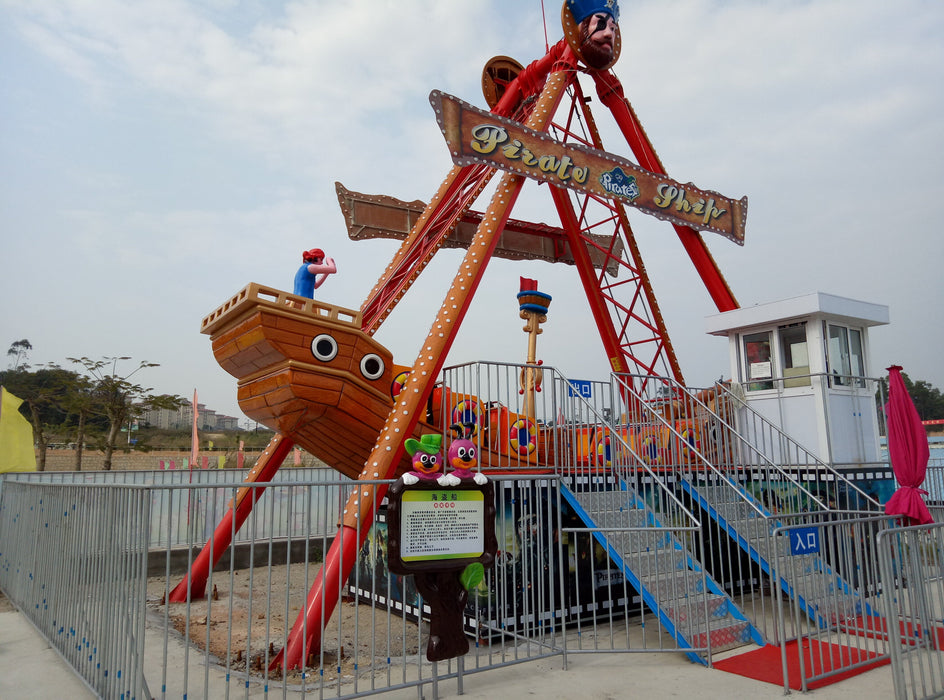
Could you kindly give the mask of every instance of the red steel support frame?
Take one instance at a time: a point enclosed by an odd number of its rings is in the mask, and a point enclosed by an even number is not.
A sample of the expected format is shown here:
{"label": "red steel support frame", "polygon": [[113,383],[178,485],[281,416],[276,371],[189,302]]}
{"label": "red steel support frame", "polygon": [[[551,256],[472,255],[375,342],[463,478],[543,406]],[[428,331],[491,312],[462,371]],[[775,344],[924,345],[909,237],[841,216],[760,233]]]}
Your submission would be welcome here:
{"label": "red steel support frame", "polygon": [[599,287],[594,270],[586,248],[579,236],[580,226],[570,200],[568,192],[558,187],[550,187],[550,192],[560,217],[562,226],[567,233],[570,240],[570,245],[585,293],[613,372],[623,372],[628,371],[624,358],[619,336],[615,331],[607,309],[599,292]]}
{"label": "red steel support frame", "polygon": [[[509,216],[524,180],[522,176],[505,173],[455,278],[442,307],[413,366],[407,385],[402,390],[360,478],[366,480],[379,478],[388,480],[404,449],[402,435],[411,434],[445,360],[498,241],[498,236]],[[322,568],[324,573],[310,590],[307,601],[290,631],[286,645],[271,663],[270,668],[302,669],[309,653],[320,648],[322,623],[333,613],[341,593],[341,587],[353,569],[357,553],[369,531],[374,508],[386,492],[386,486],[356,489],[343,512],[343,523],[329,550]],[[576,60],[563,39],[538,63],[550,72],[528,125],[539,130],[545,129],[568,83],[574,79]],[[501,99],[515,100],[517,88],[517,80]],[[442,314],[448,310],[449,316],[445,321]]]}
{"label": "red steel support frame", "polygon": [[[659,373],[656,367],[662,361],[668,374],[684,384],[682,373],[672,346],[656,299],[623,205],[617,199],[606,202],[595,197],[560,189],[554,198],[562,224],[570,240],[571,247],[594,249],[611,260],[615,268],[609,280],[607,273],[611,265],[605,262],[598,271],[587,266],[588,256],[575,257],[575,263],[603,344],[613,371],[651,375]],[[601,150],[605,150],[593,115],[590,111],[579,82],[575,82],[572,107],[564,124],[554,125],[562,133],[564,142],[569,140]],[[613,227],[609,247],[601,248],[597,240],[587,235],[602,227]],[[626,287],[633,291],[627,301],[618,300],[614,291]],[[573,124],[582,120],[587,135],[573,132]],[[591,209],[602,207],[603,215],[591,216]],[[629,279],[616,280],[623,274],[629,274]],[[624,249],[626,256],[613,253]],[[638,331],[640,335],[629,337],[632,331]],[[622,238],[623,248],[615,245]]]}
{"label": "red steel support frame", "polygon": [[[638,161],[641,167],[658,174],[667,174],[643,129],[634,111],[625,97],[621,83],[612,72],[594,71],[593,75],[600,100],[609,108]],[[694,265],[713,301],[720,312],[736,309],[739,305],[716,263],[707,248],[700,234],[691,228],[677,224],[673,224],[681,242]]]}
{"label": "red steel support frame", "polygon": [[[240,529],[251,511],[254,504],[261,496],[266,486],[247,486],[240,488],[227,511],[216,528],[212,536],[191,565],[190,572],[169,594],[167,602],[178,603],[205,597],[209,573],[232,542],[233,535]],[[245,483],[269,483],[294,445],[291,439],[278,433],[269,444],[245,479]]]}

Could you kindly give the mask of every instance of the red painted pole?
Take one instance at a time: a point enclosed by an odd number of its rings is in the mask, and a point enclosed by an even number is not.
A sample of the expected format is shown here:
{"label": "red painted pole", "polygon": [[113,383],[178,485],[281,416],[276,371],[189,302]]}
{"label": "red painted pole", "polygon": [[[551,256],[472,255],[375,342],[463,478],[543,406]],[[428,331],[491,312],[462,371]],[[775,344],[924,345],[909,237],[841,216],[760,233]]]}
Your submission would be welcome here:
{"label": "red painted pole", "polygon": [[[270,663],[269,669],[273,670],[282,667],[288,670],[303,668],[309,654],[320,652],[323,626],[337,605],[345,582],[354,566],[359,551],[370,529],[370,524],[366,523],[362,528],[353,528],[342,525],[324,558],[322,566],[309,592],[305,606],[300,612],[288,636],[286,645]],[[383,493],[378,493],[377,503],[383,498]],[[384,494],[388,487],[383,486]]]}
{"label": "red painted pole", "polygon": [[[516,199],[524,178],[506,173],[472,242],[447,297],[456,301],[444,303],[410,375],[410,391],[402,391],[360,478],[364,480],[392,478],[403,451],[403,436],[410,435],[419,419],[419,407],[425,404],[463,318],[497,242],[497,234],[502,230]],[[320,650],[321,628],[336,606],[341,586],[353,570],[360,545],[369,532],[374,508],[386,492],[386,487],[363,486],[352,495],[342,515],[343,523],[322,567],[323,574],[310,589],[305,608],[300,611],[284,647],[270,665],[270,669],[281,667],[288,669],[302,668],[307,654]],[[574,58],[565,42],[559,42],[544,58],[532,65],[540,68],[522,72],[534,80],[552,71],[541,92],[541,98],[528,123],[531,128],[545,129],[565,87],[574,76]],[[508,90],[496,110],[514,102],[515,92]]]}
{"label": "red painted pole", "polygon": [[[252,509],[253,505],[260,497],[266,487],[243,487],[239,491],[215,530],[213,535],[197,556],[191,566],[190,573],[169,593],[168,602],[176,603],[205,598],[206,586],[210,571],[230,545],[232,541],[233,534],[241,528]],[[246,483],[268,483],[277,471],[295,443],[290,439],[278,433],[270,442],[245,480]]]}

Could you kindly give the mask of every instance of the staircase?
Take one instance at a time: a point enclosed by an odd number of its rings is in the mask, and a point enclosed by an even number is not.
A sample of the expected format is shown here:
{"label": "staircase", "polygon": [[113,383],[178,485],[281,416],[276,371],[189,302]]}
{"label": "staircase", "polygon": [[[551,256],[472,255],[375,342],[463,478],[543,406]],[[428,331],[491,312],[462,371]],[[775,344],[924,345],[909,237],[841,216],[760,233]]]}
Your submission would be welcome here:
{"label": "staircase", "polygon": [[[808,554],[791,554],[790,531],[777,532],[786,524],[777,518],[740,486],[730,483],[723,485],[704,480],[682,480],[681,486],[703,512],[707,513],[720,527],[783,592],[796,602],[799,608],[820,627],[832,626],[838,622],[853,619],[863,612],[862,603],[849,584],[842,579],[825,560],[821,552]],[[821,515],[805,519],[803,524],[814,525]]]}
{"label": "staircase", "polygon": [[713,579],[709,577],[670,528],[666,528],[640,497],[622,479],[612,490],[576,491],[571,488],[563,488],[564,497],[607,553],[613,565],[619,568],[627,580],[640,594],[646,606],[657,614],[662,626],[676,641],[679,647],[693,649],[686,654],[694,661],[704,664],[710,655],[752,642],[763,646],[763,637]]}
{"label": "staircase", "polygon": [[[617,377],[618,393],[626,402],[626,411],[633,413],[635,423],[657,425],[669,436],[660,466],[677,475],[681,491],[773,582],[820,628],[855,617],[863,612],[861,599],[824,558],[823,553],[791,554],[791,537],[809,534],[798,529],[777,529],[795,526],[815,526],[838,516],[836,505],[853,502],[877,514],[881,506],[842,475],[822,462],[750,408],[722,385],[717,385],[709,401],[668,380],[663,380],[671,389],[672,402],[659,402],[635,392],[632,379]],[[749,420],[751,439],[746,439],[735,426]],[[700,431],[706,439],[695,445],[690,437]]]}
{"label": "staircase", "polygon": [[[561,497],[577,522],[560,528],[572,555],[568,594],[578,596],[569,615],[593,612],[587,638],[602,639],[598,619],[651,611],[661,623],[648,632],[643,616],[643,646],[648,650],[680,650],[694,661],[710,664],[713,654],[744,644],[777,641],[779,627],[768,629],[776,599],[763,595],[757,573],[791,596],[804,617],[824,626],[839,617],[854,615],[863,606],[826,558],[814,553],[789,558],[789,526],[820,523],[835,513],[831,506],[853,500],[878,510],[879,504],[774,427],[755,416],[745,432],[737,429],[749,410],[720,385],[694,394],[667,378],[613,375],[608,382],[571,381],[544,367],[544,389],[532,411],[541,436],[542,463],[554,467],[562,480]],[[517,391],[518,367],[479,364],[454,368],[443,377],[453,396],[476,396],[481,405],[496,405],[516,415],[521,413]],[[591,540],[604,550],[609,563],[578,558],[593,548]],[[504,435],[500,422],[489,423],[489,439]],[[626,603],[628,587],[638,593],[635,611]],[[578,636],[584,634],[580,617],[569,618]],[[612,649],[622,648],[623,640],[610,643]]]}

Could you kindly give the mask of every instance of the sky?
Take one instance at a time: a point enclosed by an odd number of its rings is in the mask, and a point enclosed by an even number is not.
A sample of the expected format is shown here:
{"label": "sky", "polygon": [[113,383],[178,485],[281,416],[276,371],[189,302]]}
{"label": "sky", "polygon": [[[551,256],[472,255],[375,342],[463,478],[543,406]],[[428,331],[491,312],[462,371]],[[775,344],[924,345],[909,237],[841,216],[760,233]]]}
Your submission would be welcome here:
{"label": "sky", "polygon": [[[505,54],[527,65],[561,37],[560,4],[545,0],[352,0],[348,2],[236,0],[133,2],[117,0],[0,0],[0,294],[0,346],[28,338],[33,367],[71,357],[131,357],[118,366],[130,372],[141,360],[160,364],[133,377],[158,392],[191,396],[220,413],[244,418],[236,400],[236,380],[218,367],[199,322],[251,281],[290,290],[302,250],[321,246],[339,269],[316,293],[322,301],[357,310],[395,252],[396,241],[349,241],[333,186],[336,180],[355,191],[428,202],[452,164],[427,97],[436,88],[483,108],[480,71],[491,57]],[[614,70],[667,171],[675,179],[749,201],[745,245],[702,234],[742,307],[819,291],[888,306],[891,323],[871,331],[870,374],[878,377],[892,363],[944,390],[943,258],[938,225],[944,198],[944,4],[935,0],[833,0],[765,2],[754,0],[625,0],[621,4],[622,53]],[[515,300],[519,276],[533,277],[554,297],[537,356],[571,378],[606,379],[608,367],[573,266],[494,259],[491,263],[446,364],[475,360],[524,362],[528,351]],[[729,373],[727,340],[705,334],[705,317],[717,312],[670,225],[630,209],[631,222],[684,375],[689,385],[704,386]],[[412,364],[461,260],[461,251],[442,251],[377,334],[399,364]],[[560,225],[547,192],[529,182],[514,217]],[[592,102],[609,152],[634,160],[626,141],[612,137],[605,109]]]}

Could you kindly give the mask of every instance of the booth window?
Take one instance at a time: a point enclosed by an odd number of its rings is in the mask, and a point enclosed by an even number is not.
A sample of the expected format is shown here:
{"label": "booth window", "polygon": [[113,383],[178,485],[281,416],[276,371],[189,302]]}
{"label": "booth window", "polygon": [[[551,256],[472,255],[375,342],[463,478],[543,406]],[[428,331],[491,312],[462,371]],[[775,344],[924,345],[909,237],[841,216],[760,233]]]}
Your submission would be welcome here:
{"label": "booth window", "polygon": [[828,340],[828,357],[831,386],[864,387],[864,364],[862,338],[861,330],[833,324],[829,324],[827,336]]}
{"label": "booth window", "polygon": [[809,358],[806,331],[806,322],[779,327],[778,332],[780,343],[780,354],[782,375],[784,379],[783,384],[784,388],[791,388],[807,386],[811,385]]}
{"label": "booth window", "polygon": [[765,331],[742,335],[746,370],[747,390],[752,391],[773,389],[771,354],[771,331]]}

